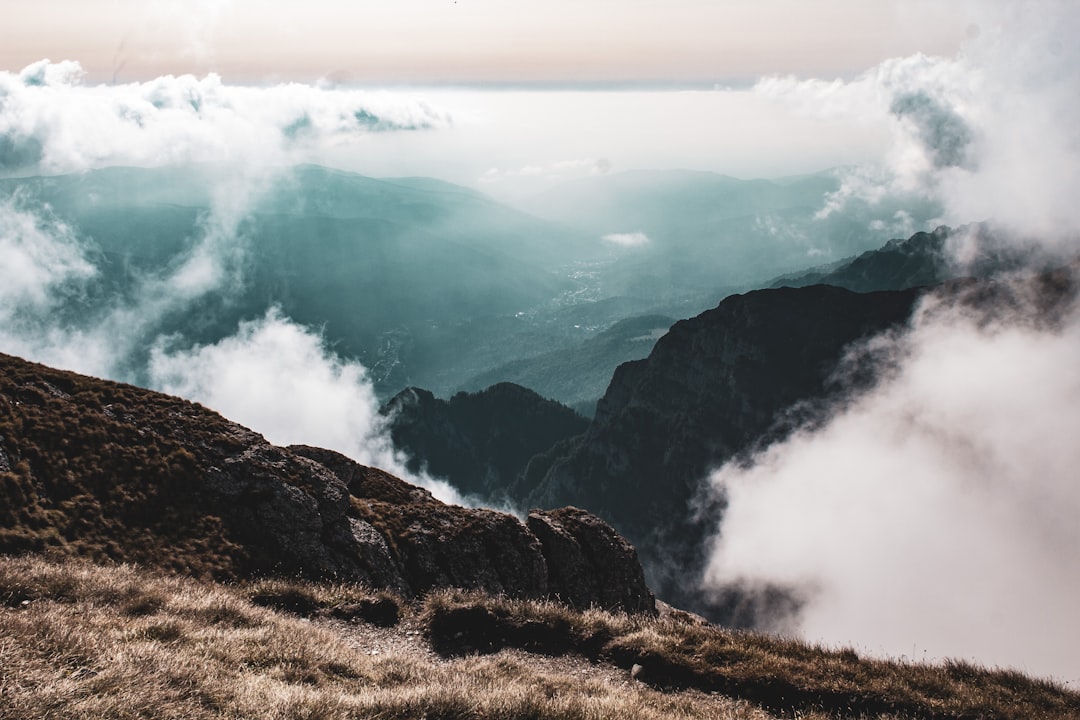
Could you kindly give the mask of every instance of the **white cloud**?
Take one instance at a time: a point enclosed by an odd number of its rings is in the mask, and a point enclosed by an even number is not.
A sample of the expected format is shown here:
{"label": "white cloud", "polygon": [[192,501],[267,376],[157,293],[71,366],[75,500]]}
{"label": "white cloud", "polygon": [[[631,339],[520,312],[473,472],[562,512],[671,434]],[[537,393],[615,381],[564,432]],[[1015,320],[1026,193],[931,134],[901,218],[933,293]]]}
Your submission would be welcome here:
{"label": "white cloud", "polygon": [[431,490],[442,501],[463,504],[463,498],[446,482],[410,473],[392,444],[367,372],[359,363],[343,361],[326,349],[321,337],[272,309],[261,319],[242,323],[235,334],[216,343],[184,349],[170,347],[175,338],[159,338],[152,351],[148,370],[153,384],[164,391],[201,402],[229,418],[259,432],[276,445],[307,444],[336,450],[366,465],[378,467]]}
{"label": "white cloud", "polygon": [[579,159],[558,161],[544,165],[531,164],[514,169],[504,170],[496,167],[490,168],[483,173],[478,180],[481,184],[487,184],[499,182],[511,179],[528,179],[543,180],[548,182],[607,173],[611,168],[611,162],[604,158],[583,158]]}
{"label": "white cloud", "polygon": [[647,245],[651,242],[649,238],[644,232],[635,232],[631,233],[617,233],[607,234],[602,236],[603,241],[611,244],[623,247],[642,247]]}
{"label": "white cloud", "polygon": [[765,450],[747,468],[731,462],[711,476],[712,485],[729,500],[705,579],[707,587],[771,584],[795,589],[806,601],[796,624],[808,639],[855,645],[873,654],[923,658],[961,657],[1074,681],[1080,678],[1075,649],[1080,641],[1073,600],[1080,594],[1080,568],[1075,561],[1075,548],[1080,546],[1080,485],[1075,468],[1080,467],[1080,375],[1080,315],[1072,307],[1063,325],[1048,327],[1031,306],[1025,319],[994,308],[976,315],[944,302],[931,300],[917,316],[910,332],[877,341],[876,353],[896,364],[896,372],[875,388],[836,410],[831,418]]}
{"label": "white cloud", "polygon": [[148,82],[113,86],[84,86],[81,67],[75,62],[52,63],[43,59],[18,74],[0,71],[0,173],[63,173],[113,165],[156,166],[195,163],[266,165],[299,161],[318,149],[372,132],[440,127],[450,124],[447,116],[422,102],[387,92],[361,92],[293,83],[261,88],[226,85],[219,76],[164,76]]}
{"label": "white cloud", "polygon": [[0,203],[0,255],[3,259],[0,269],[0,285],[3,289],[4,302],[0,306],[0,322],[8,324],[16,320],[14,316],[22,309],[49,310],[65,284],[89,279],[96,274],[96,269],[87,258],[84,249],[69,226],[57,220],[44,218],[19,207],[17,201],[9,199]]}
{"label": "white cloud", "polygon": [[887,196],[931,197],[942,202],[950,225],[993,219],[1024,235],[1080,233],[1080,207],[1075,203],[1073,190],[1080,182],[1080,130],[1074,120],[1080,110],[1080,49],[1074,40],[1080,30],[1080,7],[1064,0],[1039,0],[1027,3],[988,2],[974,5],[980,29],[956,58],[917,56],[889,60],[852,81],[801,80],[793,77],[767,79],[758,84],[755,92],[814,116],[888,125],[893,143],[880,168],[861,168],[850,174],[826,211],[833,212],[855,198],[876,202]]}

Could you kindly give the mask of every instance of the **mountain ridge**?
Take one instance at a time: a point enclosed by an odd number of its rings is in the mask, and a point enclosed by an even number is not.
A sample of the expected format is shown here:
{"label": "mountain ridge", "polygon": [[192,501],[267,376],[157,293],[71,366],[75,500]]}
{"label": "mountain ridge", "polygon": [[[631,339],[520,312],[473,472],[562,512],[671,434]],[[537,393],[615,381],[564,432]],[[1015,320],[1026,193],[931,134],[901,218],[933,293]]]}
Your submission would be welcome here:
{"label": "mountain ridge", "polygon": [[[567,602],[649,613],[656,612],[633,547],[597,518],[577,509],[530,512],[527,525],[505,513],[445,505],[424,491],[380,470],[362,466],[340,454],[307,446],[275,447],[255,433],[195,403],[128,385],[98,380],[0,354],[0,553],[45,552],[61,557],[82,557],[101,562],[133,562],[170,571],[224,580],[265,575],[294,575],[358,582],[415,597],[440,587],[472,588],[522,598],[565,597]],[[561,562],[614,580],[608,587],[571,585]]]}

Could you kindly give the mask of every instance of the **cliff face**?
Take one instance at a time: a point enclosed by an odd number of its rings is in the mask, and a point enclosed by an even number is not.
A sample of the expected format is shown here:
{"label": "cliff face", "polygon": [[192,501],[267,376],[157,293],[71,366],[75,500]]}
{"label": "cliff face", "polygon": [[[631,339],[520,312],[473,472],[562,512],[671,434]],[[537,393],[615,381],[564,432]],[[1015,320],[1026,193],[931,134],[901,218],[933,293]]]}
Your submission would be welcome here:
{"label": "cliff face", "polygon": [[557,552],[516,518],[500,513],[445,505],[421,489],[377,469],[362,466],[335,452],[302,446],[283,448],[197,404],[130,386],[88,378],[0,355],[0,552],[35,551],[100,560],[129,561],[179,572],[224,579],[264,574],[282,574],[355,581],[412,595],[448,585],[528,598],[562,596],[568,570],[558,565],[567,556],[591,559],[578,569],[589,570],[600,557],[605,566],[619,567],[624,584],[615,594],[595,587],[572,596],[575,604],[653,612],[653,603],[634,550],[598,519],[583,513],[579,525],[603,529],[599,535],[573,531],[561,539]]}
{"label": "cliff face", "polygon": [[[713,531],[720,508],[713,508],[697,521],[690,510],[707,471],[759,441],[782,434],[792,412],[807,402],[827,397],[835,388],[830,378],[850,343],[906,322],[917,298],[917,291],[858,294],[832,286],[757,291],[727,298],[716,308],[676,324],[656,345],[647,359],[622,365],[617,370],[587,432],[533,459],[517,491],[531,506],[550,507],[571,504],[590,509],[613,524],[638,547],[657,593],[667,601],[703,610],[688,579],[699,575],[697,551],[705,535]],[[712,614],[730,621],[722,609]]]}

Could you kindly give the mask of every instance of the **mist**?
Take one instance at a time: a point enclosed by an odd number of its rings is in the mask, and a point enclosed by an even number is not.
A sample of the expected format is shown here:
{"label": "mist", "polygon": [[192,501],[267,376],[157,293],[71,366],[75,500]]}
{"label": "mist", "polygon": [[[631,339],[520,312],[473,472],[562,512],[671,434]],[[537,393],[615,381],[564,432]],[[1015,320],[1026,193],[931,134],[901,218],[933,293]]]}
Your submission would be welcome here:
{"label": "mist", "polygon": [[792,589],[805,603],[794,623],[805,638],[852,645],[872,653],[919,660],[957,657],[1072,680],[1080,677],[1075,648],[1080,640],[1073,600],[1080,591],[1080,571],[1074,559],[1080,532],[1074,520],[1080,509],[1080,484],[1075,481],[1080,452],[1075,440],[1080,423],[1080,316],[1072,306],[1061,328],[1045,328],[1010,317],[987,324],[948,302],[931,298],[921,308],[910,330],[898,337],[878,339],[874,351],[884,365],[895,364],[896,374],[836,412],[822,428],[803,430],[755,458],[751,468],[729,463],[709,479],[729,501],[705,579],[707,587],[768,583]]}
{"label": "mist", "polygon": [[[1029,273],[1000,281],[1005,289],[975,301],[952,291],[927,298],[904,333],[873,339],[851,352],[872,352],[880,362],[882,379],[876,387],[847,398],[812,423],[746,461],[728,463],[710,476],[708,486],[727,503],[703,582],[705,588],[780,586],[803,602],[798,615],[772,620],[807,639],[855,647],[873,654],[919,660],[957,657],[1073,681],[1080,679],[1074,599],[1080,592],[1080,569],[1075,562],[1080,504],[1076,435],[1080,427],[1080,315],[1073,300],[1049,316]],[[1035,268],[1057,263],[1073,278],[1080,220],[1074,195],[1080,159],[1077,125],[1080,72],[1075,41],[1080,13],[1069,3],[990,4],[965,50],[955,58],[910,57],[887,62],[849,83],[777,78],[758,87],[814,112],[890,117],[893,128],[892,148],[881,165],[852,172],[822,212],[840,211],[850,202],[874,203],[895,197],[934,198],[951,223],[990,219],[1015,246],[1032,252]],[[959,266],[971,258],[973,238],[960,235],[950,247]]]}
{"label": "mist", "polygon": [[83,87],[78,63],[41,61],[16,74],[1,72],[0,170],[10,173],[69,173],[116,165],[189,166],[213,161],[199,172],[207,205],[183,251],[163,266],[136,270],[124,292],[109,291],[102,268],[108,264],[96,242],[57,217],[49,206],[18,190],[0,204],[0,281],[0,349],[36,361],[96,376],[141,384],[200,402],[282,444],[308,443],[336,450],[360,462],[379,466],[431,490],[440,499],[461,504],[465,500],[445,482],[408,471],[392,446],[378,412],[379,404],[364,366],[330,352],[319,333],[292,321],[277,309],[239,325],[233,335],[212,344],[196,344],[182,332],[165,329],[209,301],[227,304],[245,284],[251,249],[245,224],[263,196],[290,175],[289,165],[301,161],[311,149],[348,141],[364,134],[428,128],[448,119],[406,98],[329,90],[295,84],[259,90],[223,86],[219,78],[167,77],[139,85]]}

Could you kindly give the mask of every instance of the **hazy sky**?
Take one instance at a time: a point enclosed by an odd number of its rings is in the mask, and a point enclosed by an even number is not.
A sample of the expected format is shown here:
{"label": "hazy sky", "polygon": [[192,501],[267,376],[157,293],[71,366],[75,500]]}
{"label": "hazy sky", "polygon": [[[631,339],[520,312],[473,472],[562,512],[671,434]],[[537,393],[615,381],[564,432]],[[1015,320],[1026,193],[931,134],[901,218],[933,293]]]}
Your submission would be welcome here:
{"label": "hazy sky", "polygon": [[759,0],[752,2],[729,0],[546,0],[307,0],[44,0],[2,0],[4,23],[0,31],[0,67],[13,71],[41,58],[79,60],[93,82],[145,80],[163,74],[219,72],[230,82],[330,79],[357,83],[612,82],[706,83],[745,80],[771,73],[849,77],[886,58],[916,53],[953,54],[972,27],[968,3],[918,0]]}
{"label": "hazy sky", "polygon": [[[408,86],[413,97],[449,114],[451,125],[437,131],[383,136],[326,148],[312,160],[374,176],[429,175],[476,187],[505,198],[532,193],[562,178],[589,172],[596,164],[616,171],[640,168],[690,168],[747,177],[773,177],[871,161],[887,151],[889,130],[883,122],[815,117],[749,90],[760,77],[769,75],[851,80],[889,58],[915,55],[954,56],[978,27],[977,3],[918,0],[760,0],[753,2],[726,0],[608,0],[528,2],[521,0],[329,0],[41,0],[31,3],[0,0],[5,21],[0,28],[0,69],[15,73],[42,59],[79,62],[84,85],[148,83],[165,76],[218,74],[226,85],[276,85],[293,81],[328,87]],[[633,90],[620,93],[578,93],[582,87]],[[477,92],[511,85],[518,93]]]}

